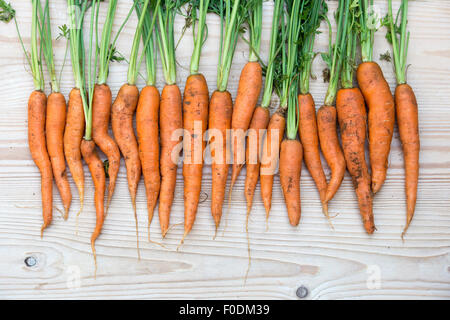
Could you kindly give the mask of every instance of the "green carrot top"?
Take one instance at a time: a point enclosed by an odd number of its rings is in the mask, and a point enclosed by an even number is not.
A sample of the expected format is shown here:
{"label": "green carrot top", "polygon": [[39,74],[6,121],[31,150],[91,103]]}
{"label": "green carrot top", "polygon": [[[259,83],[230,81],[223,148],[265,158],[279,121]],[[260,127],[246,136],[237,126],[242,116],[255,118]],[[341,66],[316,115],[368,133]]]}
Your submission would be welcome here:
{"label": "green carrot top", "polygon": [[250,47],[250,52],[248,60],[250,62],[255,62],[259,60],[259,56],[261,43],[262,23],[263,0],[256,0],[253,6],[249,7],[248,14],[248,21],[247,23],[249,27],[250,37],[249,45]]}
{"label": "green carrot top", "polygon": [[273,92],[275,74],[276,70],[275,69],[276,59],[279,53],[277,40],[279,31],[280,19],[282,17],[283,5],[283,0],[275,0],[273,14],[271,31],[268,61],[267,66],[265,69],[265,82],[262,101],[261,106],[265,108],[269,107],[270,105]]}
{"label": "green carrot top", "polygon": [[[201,49],[207,37],[206,16],[208,12],[209,4],[210,0],[200,0],[198,1],[191,1],[192,8],[191,9],[191,18],[193,21],[193,27],[194,33],[193,37],[194,41],[194,48],[190,64],[190,74],[194,75],[199,73],[199,65],[201,53]],[[198,11],[198,28],[195,34],[195,26],[197,18],[197,9]]]}
{"label": "green carrot top", "polygon": [[309,85],[311,74],[312,63],[315,57],[314,50],[314,44],[316,36],[318,33],[318,29],[322,20],[326,18],[328,8],[325,0],[310,0],[307,2],[312,2],[312,5],[306,5],[306,9],[303,14],[304,25],[302,27],[302,37],[300,51],[300,90],[301,94],[305,94],[309,93]]}
{"label": "green carrot top", "polygon": [[[373,53],[374,35],[377,30],[381,25],[380,18],[377,14],[372,8],[373,4],[373,0],[358,0],[357,6],[359,7],[359,22],[358,29],[360,35],[361,51],[361,57],[363,62],[368,62],[373,61]],[[352,2],[351,7],[355,7]]]}
{"label": "green carrot top", "polygon": [[356,49],[357,45],[358,25],[358,17],[361,13],[359,7],[352,6],[349,11],[347,18],[348,20],[346,34],[347,32],[347,41],[343,49],[344,58],[342,64],[341,83],[343,88],[347,89],[354,88],[353,84],[354,72],[356,69]]}
{"label": "green carrot top", "polygon": [[[395,22],[392,13],[392,0],[388,1],[389,8],[386,24],[388,28],[387,40],[391,43],[393,48],[394,64],[397,82],[399,84],[406,84],[407,56],[409,43],[410,33],[407,29],[408,0],[402,0]],[[401,18],[399,22],[399,17]]]}
{"label": "green carrot top", "polygon": [[348,18],[351,0],[339,0],[339,5],[336,13],[337,27],[336,37],[334,45],[331,44],[331,27],[330,31],[329,52],[326,54],[322,54],[322,57],[330,69],[330,79],[328,88],[323,105],[330,106],[334,105],[339,83],[339,80],[342,66],[345,59],[345,49],[347,38],[347,31],[349,20]]}

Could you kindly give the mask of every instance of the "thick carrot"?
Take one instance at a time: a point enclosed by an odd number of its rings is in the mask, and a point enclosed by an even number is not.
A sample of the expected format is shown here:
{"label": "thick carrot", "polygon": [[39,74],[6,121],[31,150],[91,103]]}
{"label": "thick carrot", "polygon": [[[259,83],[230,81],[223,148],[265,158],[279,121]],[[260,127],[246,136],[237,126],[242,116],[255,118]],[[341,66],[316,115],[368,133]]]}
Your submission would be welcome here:
{"label": "thick carrot", "polygon": [[134,85],[124,84],[120,89],[112,106],[112,129],[119,148],[124,158],[127,172],[128,189],[130,193],[135,219],[138,256],[140,259],[139,246],[138,224],[136,210],[136,197],[138,184],[141,176],[141,163],[139,157],[139,151],[133,127],[133,118],[137,105],[139,94],[138,88]]}
{"label": "thick carrot", "polygon": [[209,108],[209,143],[211,147],[211,152],[212,162],[211,166],[212,174],[212,186],[211,209],[212,215],[214,219],[216,230],[219,226],[222,214],[222,210],[225,194],[226,183],[228,174],[229,166],[227,162],[229,151],[227,145],[229,131],[227,132],[231,127],[232,111],[232,101],[231,94],[227,91],[222,92],[215,90],[212,95]]}
{"label": "thick carrot", "polygon": [[366,162],[365,156],[366,124],[367,118],[364,100],[363,96],[358,88],[350,88],[346,89],[342,89],[338,91],[336,105],[341,133],[342,145],[348,170],[351,176],[357,197],[361,216],[363,220],[365,230],[370,234],[374,233],[375,228],[372,202],[373,198],[371,188],[371,179]]}
{"label": "thick carrot", "polygon": [[245,135],[252,119],[252,116],[255,109],[262,85],[262,69],[258,61],[247,62],[242,71],[240,77],[237,94],[233,109],[232,120],[232,145],[233,159],[231,180],[230,189],[230,197],[234,185],[245,162]]}
{"label": "thick carrot", "polygon": [[283,109],[278,109],[271,117],[267,129],[266,136],[263,143],[261,160],[260,173],[261,194],[266,213],[266,219],[268,219],[271,207],[273,183],[274,175],[277,169],[278,165],[280,145],[284,135],[286,120]]}
{"label": "thick carrot", "polygon": [[417,197],[417,192],[419,172],[419,160],[420,144],[418,124],[418,107],[415,95],[413,89],[406,83],[404,84],[399,84],[396,89],[395,94],[396,112],[400,138],[402,145],[404,157],[405,177],[405,186],[407,209],[407,214],[406,225],[402,235],[405,234],[412,220],[414,215]]}
{"label": "thick carrot", "polygon": [[111,91],[107,84],[95,84],[92,106],[92,135],[95,143],[107,157],[109,163],[108,172],[109,179],[107,203],[106,206],[106,212],[107,212],[116,185],[116,181],[120,166],[120,151],[114,139],[109,135],[108,130],[111,112],[111,104],[112,100]]}
{"label": "thick carrot", "polygon": [[286,139],[281,143],[280,160],[280,180],[288,213],[289,221],[292,226],[297,226],[300,220],[301,214],[300,185],[300,180],[302,163],[303,151],[302,144],[297,140]]}
{"label": "thick carrot", "polygon": [[184,160],[183,167],[184,189],[184,198],[185,236],[189,233],[193,226],[198,206],[201,188],[203,161],[203,154],[206,143],[203,138],[205,132],[207,128],[209,96],[208,88],[206,80],[202,74],[191,74],[187,79],[185,87],[183,103],[183,121],[184,135],[183,144]]}
{"label": "thick carrot", "polygon": [[48,97],[47,103],[46,126],[46,140],[48,152],[52,166],[54,178],[61,197],[64,208],[64,219],[67,219],[72,197],[68,178],[66,172],[66,164],[64,156],[63,143],[63,139],[66,120],[66,102],[64,97],[65,96],[58,92],[53,92]]}
{"label": "thick carrot", "polygon": [[158,198],[160,189],[159,152],[159,108],[160,98],[158,89],[154,86],[145,86],[141,91],[139,98],[136,114],[136,124],[139,148],[139,156],[141,161],[142,169],[146,191],[148,216],[148,229],[151,223]]}
{"label": "thick carrot", "polygon": [[69,95],[68,108],[66,121],[66,125],[64,133],[64,152],[67,163],[73,179],[78,191],[80,199],[80,209],[79,214],[82,210],[84,201],[84,174],[81,156],[81,142],[83,137],[85,125],[84,117],[83,104],[79,89],[75,88],[71,90]]}
{"label": "thick carrot", "polygon": [[104,199],[106,187],[106,179],[103,164],[96,151],[94,141],[88,140],[83,139],[81,145],[81,152],[86,163],[87,164],[93,179],[95,191],[94,198],[95,205],[96,211],[96,225],[93,233],[91,236],[91,247],[93,252],[95,265],[95,272],[97,269],[96,253],[95,246],[95,242],[101,232],[104,221],[105,214],[104,213]]}
{"label": "thick carrot", "polygon": [[159,215],[161,231],[164,237],[167,232],[169,227],[171,207],[173,202],[176,183],[178,161],[180,154],[180,150],[175,149],[180,143],[182,136],[173,136],[182,133],[176,131],[182,129],[183,124],[182,115],[182,102],[181,93],[177,84],[166,85],[162,91],[161,98],[159,120],[160,128],[161,150],[160,160],[161,180],[159,207]]}
{"label": "thick carrot", "polygon": [[336,125],[336,108],[332,106],[322,106],[317,113],[317,121],[319,138],[322,152],[331,170],[331,177],[328,186],[325,198],[325,202],[329,202],[334,196],[339,188],[344,177],[346,166],[344,155],[339,143]]}
{"label": "thick carrot", "polygon": [[299,114],[299,135],[303,147],[304,155],[303,155],[305,163],[311,175],[314,180],[319,193],[325,215],[328,217],[327,202],[326,203],[327,183],[320,158],[318,129],[317,125],[315,105],[313,97],[309,94],[298,94]]}
{"label": "thick carrot", "polygon": [[[259,106],[255,108],[249,128],[250,134],[247,141],[246,150],[246,175],[244,192],[247,205],[247,224],[252,205],[254,194],[260,173],[260,168],[261,162],[260,162],[262,151],[262,146],[263,134],[267,127],[270,119],[269,109]],[[251,144],[251,139],[254,143]]]}
{"label": "thick carrot", "polygon": [[28,103],[28,138],[29,148],[33,159],[41,174],[42,213],[43,217],[43,224],[41,228],[41,236],[42,238],[44,229],[49,226],[52,220],[52,211],[53,207],[52,198],[53,177],[51,164],[47,149],[45,135],[45,119],[47,99],[44,92],[35,90],[30,95]]}
{"label": "thick carrot", "polygon": [[388,160],[393,133],[395,120],[395,111],[394,100],[387,82],[384,77],[381,69],[376,62],[365,62],[360,64],[357,70],[357,78],[359,86],[363,94],[368,107],[369,143],[369,153],[372,171],[372,189],[374,193],[378,192],[385,181],[388,164]]}

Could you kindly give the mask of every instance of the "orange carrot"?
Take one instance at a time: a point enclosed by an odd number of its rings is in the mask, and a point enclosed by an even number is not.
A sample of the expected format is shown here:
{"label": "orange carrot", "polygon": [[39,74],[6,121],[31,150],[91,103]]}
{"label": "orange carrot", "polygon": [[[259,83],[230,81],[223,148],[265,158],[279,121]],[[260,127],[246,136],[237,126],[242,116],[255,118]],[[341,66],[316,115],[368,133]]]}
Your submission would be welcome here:
{"label": "orange carrot", "polygon": [[[257,145],[250,145],[250,137],[248,138],[246,148],[246,175],[244,192],[247,204],[247,224],[253,201],[254,194],[260,173],[260,167],[261,163],[260,161],[262,150],[263,131],[267,128],[270,118],[270,114],[268,108],[257,106],[253,114],[249,129],[254,133],[253,140]],[[250,148],[253,150],[257,150],[258,153],[250,152]]]}
{"label": "orange carrot", "polygon": [[363,94],[368,107],[369,141],[369,153],[372,171],[372,189],[374,193],[378,192],[385,181],[388,164],[388,160],[393,133],[395,120],[395,113],[394,100],[387,82],[384,77],[381,69],[376,62],[365,62],[359,65],[357,72],[357,77],[359,86]]}
{"label": "orange carrot", "polygon": [[344,177],[346,166],[344,155],[339,143],[336,126],[336,108],[332,106],[322,106],[317,113],[317,121],[320,143],[322,152],[331,170],[331,177],[328,186],[325,198],[325,202],[328,202],[332,199],[339,188]]}
{"label": "orange carrot", "polygon": [[266,137],[265,137],[262,149],[260,172],[261,195],[266,212],[266,219],[268,219],[271,207],[272,194],[274,174],[278,167],[279,151],[280,145],[284,135],[286,119],[284,115],[284,110],[280,108],[271,116],[267,129]]}
{"label": "orange carrot", "polygon": [[237,94],[233,109],[232,120],[232,144],[233,160],[231,181],[229,194],[231,198],[232,189],[241,170],[245,162],[245,134],[251,121],[262,86],[262,69],[258,61],[247,62],[242,71],[240,77]]}
{"label": "orange carrot", "polygon": [[158,89],[154,86],[146,86],[141,91],[139,98],[136,114],[136,124],[139,148],[139,155],[142,166],[142,170],[146,191],[148,215],[148,229],[150,227],[159,194],[160,188],[159,153],[159,108],[160,98]]}
{"label": "orange carrot", "polygon": [[93,233],[91,236],[91,247],[93,252],[95,265],[95,272],[97,269],[97,262],[96,257],[95,242],[101,232],[102,227],[104,222],[104,199],[106,187],[106,179],[103,164],[96,151],[94,141],[88,140],[83,139],[81,145],[81,152],[86,163],[90,171],[94,183],[95,191],[94,199],[96,211],[96,225]]}
{"label": "orange carrot", "polygon": [[78,191],[80,199],[80,210],[78,214],[82,211],[84,199],[84,175],[83,166],[81,158],[81,149],[80,149],[85,127],[83,105],[80,90],[74,87],[69,94],[68,110],[67,113],[66,125],[64,133],[64,152],[67,163],[73,179]]}
{"label": "orange carrot", "polygon": [[352,178],[359,205],[360,213],[364,223],[364,227],[368,234],[372,234],[375,230],[374,219],[372,208],[372,202],[373,198],[371,188],[371,179],[366,162],[365,155],[366,127],[366,122],[367,118],[363,96],[358,88],[346,88],[338,91],[336,104],[343,149],[348,170]]}
{"label": "orange carrot", "polygon": [[176,149],[181,140],[181,136],[178,138],[173,138],[176,131],[181,129],[183,124],[182,119],[182,104],[181,93],[178,86],[174,84],[172,85],[166,85],[163,90],[161,95],[160,112],[159,116],[161,147],[160,163],[161,177],[161,182],[159,206],[159,215],[161,230],[164,237],[167,232],[169,227],[170,213],[174,197],[176,182],[179,153]]}
{"label": "orange carrot", "polygon": [[111,94],[111,90],[107,84],[95,84],[92,106],[92,135],[95,143],[107,157],[109,165],[108,170],[109,181],[107,202],[106,207],[106,212],[107,212],[115,187],[116,181],[120,166],[120,151],[114,139],[109,135],[108,130],[111,112],[111,103],[112,99]]}
{"label": "orange carrot", "polygon": [[420,144],[418,124],[418,106],[414,92],[410,86],[406,83],[397,85],[395,93],[395,99],[398,125],[400,138],[402,145],[404,157],[405,177],[405,186],[407,209],[407,215],[406,224],[402,236],[405,234],[413,218],[415,210],[417,195],[419,172],[419,162]]}
{"label": "orange carrot", "polygon": [[203,154],[206,144],[203,138],[205,132],[207,128],[209,96],[208,88],[206,80],[202,74],[191,74],[187,79],[185,87],[183,105],[183,119],[184,137],[183,141],[184,159],[183,167],[184,189],[184,198],[185,236],[190,232],[193,226],[198,206],[201,188],[203,161]]}
{"label": "orange carrot", "polygon": [[48,152],[52,166],[54,178],[61,197],[64,208],[64,219],[67,219],[72,197],[69,183],[66,172],[66,164],[64,156],[63,143],[64,130],[66,121],[66,102],[64,97],[65,96],[58,92],[52,92],[48,97],[47,103],[46,124],[46,140]]}
{"label": "orange carrot", "polygon": [[47,99],[43,92],[35,90],[30,95],[28,103],[28,141],[31,155],[41,174],[42,211],[43,219],[43,224],[41,228],[41,236],[42,238],[44,229],[49,226],[52,220],[52,211],[53,207],[52,200],[52,195],[53,177],[51,164],[47,150],[45,136],[45,115]]}
{"label": "orange carrot", "polygon": [[289,221],[292,226],[297,226],[300,220],[301,214],[300,185],[300,181],[303,151],[300,141],[287,139],[281,143],[280,162],[280,180],[288,213]]}
{"label": "orange carrot", "polygon": [[127,173],[128,188],[130,193],[135,219],[138,256],[140,259],[139,246],[138,225],[136,209],[136,197],[138,184],[141,176],[141,163],[139,157],[139,151],[133,127],[133,118],[137,105],[139,94],[138,88],[134,85],[124,84],[120,89],[112,106],[112,115],[111,119],[114,136],[125,161]]}
{"label": "orange carrot", "polygon": [[229,167],[227,162],[228,156],[227,139],[228,131],[231,127],[232,109],[232,101],[231,94],[227,91],[222,92],[215,90],[212,95],[209,108],[209,143],[211,146],[211,152],[212,162],[211,166],[212,174],[212,187],[211,210],[215,223],[216,231],[219,226],[222,214],[222,208],[225,195],[225,190]]}
{"label": "orange carrot", "polygon": [[302,145],[303,146],[305,163],[311,175],[314,180],[319,193],[325,215],[328,217],[327,202],[326,203],[327,183],[320,158],[318,129],[317,125],[315,105],[313,97],[309,94],[298,94],[299,114],[299,134]]}

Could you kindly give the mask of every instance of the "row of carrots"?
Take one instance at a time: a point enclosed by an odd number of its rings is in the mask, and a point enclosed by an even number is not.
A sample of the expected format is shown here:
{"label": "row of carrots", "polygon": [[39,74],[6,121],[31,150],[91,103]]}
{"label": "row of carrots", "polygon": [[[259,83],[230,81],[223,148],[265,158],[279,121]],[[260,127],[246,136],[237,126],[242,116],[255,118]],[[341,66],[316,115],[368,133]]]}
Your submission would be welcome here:
{"label": "row of carrots", "polygon": [[[95,259],[95,242],[101,231],[114,190],[122,154],[125,161],[128,185],[137,226],[135,201],[138,183],[143,174],[146,190],[149,227],[159,198],[159,218],[163,238],[169,230],[169,218],[174,195],[179,151],[176,147],[182,142],[185,216],[183,241],[193,227],[201,192],[203,159],[195,159],[199,145],[202,158],[206,145],[204,132],[214,130],[215,134],[210,136],[212,180],[211,211],[217,231],[221,219],[229,167],[226,158],[230,148],[232,152],[231,181],[229,196],[242,168],[246,164],[245,195],[247,203],[247,224],[258,179],[267,219],[270,213],[274,175],[278,167],[290,225],[297,226],[301,217],[300,184],[301,166],[304,161],[317,187],[325,216],[329,219],[328,206],[341,185],[346,169],[352,177],[365,230],[370,234],[374,233],[373,197],[385,182],[391,142],[396,118],[404,153],[407,212],[406,231],[412,220],[416,201],[419,167],[418,107],[413,90],[406,82],[408,43],[407,20],[408,0],[402,0],[398,14],[393,16],[391,0],[387,0],[389,11],[384,20],[373,11],[373,0],[339,0],[335,15],[336,35],[332,40],[332,24],[327,17],[328,6],[325,0],[274,0],[268,60],[265,64],[260,58],[263,0],[136,0],[113,39],[112,28],[118,0],[109,0],[105,21],[99,21],[100,1],[68,0],[70,27],[60,29],[67,34],[75,82],[69,98],[67,111],[65,98],[60,92],[54,64],[48,0],[32,0],[31,53],[29,59],[35,86],[28,103],[28,127],[30,152],[42,175],[43,231],[52,221],[52,184],[55,180],[67,217],[72,198],[66,171],[66,162],[79,194],[82,211],[84,195],[83,158],[90,170],[95,187],[96,227],[90,240]],[[115,47],[119,34],[134,11],[138,14],[138,21],[128,61],[127,81],[120,89],[114,101],[107,82],[110,61],[119,60]],[[329,51],[321,54],[329,69],[329,84],[323,105],[316,111],[314,100],[309,91],[312,65],[315,57],[314,44],[321,22],[329,27]],[[199,71],[201,51],[207,36],[206,17],[208,13],[218,14],[221,24],[216,89],[210,98],[206,79]],[[183,96],[176,82],[174,23],[176,14],[182,14],[193,28],[194,47]],[[392,44],[397,85],[394,97],[380,67],[373,59],[374,34],[382,24],[388,28],[387,40]],[[249,44],[248,61],[242,69],[235,101],[227,90],[230,69],[239,36]],[[45,96],[41,56],[45,61],[50,75],[52,94]],[[165,83],[161,95],[155,86],[157,62],[162,65]],[[142,61],[146,64],[146,86],[139,92],[136,83]],[[250,140],[237,132],[256,131],[257,154],[252,153]],[[327,182],[320,156],[320,150],[331,170],[331,177]],[[273,93],[279,96],[280,105],[270,116]],[[367,131],[371,171],[365,157]],[[97,147],[107,156],[107,168],[97,153]],[[83,40],[84,24],[89,24],[88,43]],[[184,136],[174,139],[173,133],[184,128]],[[201,123],[201,135],[195,131],[197,122]],[[10,19],[15,18],[13,9],[9,6]],[[249,39],[243,34],[244,26],[248,31]],[[132,126],[135,116],[137,136]],[[108,132],[110,121],[114,138]],[[262,91],[261,105],[256,104]],[[231,140],[231,145],[217,142]],[[357,65],[360,49],[361,63]],[[354,86],[355,72],[358,87]]]}

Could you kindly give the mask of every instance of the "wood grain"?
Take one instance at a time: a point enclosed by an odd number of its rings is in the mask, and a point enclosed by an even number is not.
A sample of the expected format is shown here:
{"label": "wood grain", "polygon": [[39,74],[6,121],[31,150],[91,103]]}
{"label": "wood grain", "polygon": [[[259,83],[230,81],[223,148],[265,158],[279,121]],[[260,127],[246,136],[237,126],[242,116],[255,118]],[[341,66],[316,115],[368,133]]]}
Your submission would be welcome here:
{"label": "wood grain", "polygon": [[[79,234],[75,236],[75,217],[79,204],[75,195],[68,222],[55,212],[54,222],[41,241],[39,234],[41,220],[39,174],[31,159],[27,144],[26,118],[26,102],[33,85],[13,24],[2,24],[0,30],[0,111],[0,299],[120,298],[153,299],[213,299],[218,298],[241,299],[296,299],[295,290],[302,284],[309,289],[308,299],[409,299],[450,299],[450,115],[448,101],[450,88],[450,2],[445,0],[410,1],[409,26],[411,33],[409,57],[408,81],[415,90],[420,108],[421,170],[416,216],[403,243],[400,236],[405,220],[404,176],[402,155],[397,130],[394,136],[386,184],[375,198],[374,209],[377,230],[373,236],[366,235],[361,224],[356,200],[348,173],[330,208],[335,229],[331,231],[322,214],[319,198],[312,179],[304,166],[301,185],[303,212],[301,224],[295,229],[289,226],[278,177],[275,181],[273,207],[267,232],[259,187],[256,191],[250,226],[252,253],[252,266],[245,286],[243,279],[247,266],[247,244],[245,234],[244,171],[237,182],[226,231],[213,240],[214,225],[209,209],[210,199],[200,204],[194,229],[177,253],[176,249],[183,232],[183,188],[181,168],[178,173],[176,193],[171,222],[176,224],[162,243],[166,248],[142,240],[142,261],[136,260],[134,223],[123,163],[120,171],[115,194],[101,235],[97,242],[98,264],[97,280],[93,276],[93,261],[90,250],[89,238],[95,224],[92,180],[87,178],[85,208],[79,220]],[[215,88],[219,22],[215,16],[208,16],[209,36],[203,51],[200,69],[206,76],[211,93]],[[177,52],[178,69],[177,79],[182,91],[187,76],[192,47],[191,29],[180,41]],[[240,71],[248,54],[247,44],[240,40],[237,47],[229,83],[229,89],[235,98]],[[31,20],[30,1],[15,1],[20,32],[27,47]],[[313,71],[319,78],[311,83],[311,90],[318,106],[322,103],[326,88],[321,76],[324,63],[316,58]],[[126,63],[112,63],[109,81],[114,97],[126,77]],[[133,17],[124,29],[117,46],[120,52],[128,57],[137,18]],[[54,35],[58,33],[57,26],[66,22],[65,1],[50,1]],[[266,59],[269,41],[272,5],[265,2],[262,55]],[[143,238],[146,230],[146,202],[142,181],[138,196],[139,227]],[[391,49],[384,38],[385,28],[376,33],[374,57]],[[69,61],[63,71],[61,87],[66,98],[73,84]],[[65,39],[55,42],[55,60],[59,71],[64,57]],[[118,29],[129,8],[128,2],[120,1],[114,29]],[[327,51],[327,30],[323,25],[315,49],[321,52]],[[390,63],[381,61],[381,66],[392,89],[396,84]],[[204,168],[203,192],[209,195],[211,186],[210,165]],[[158,219],[154,219],[151,229],[153,241],[161,241]],[[37,263],[30,268],[25,265],[24,258],[33,256]],[[383,15],[386,11],[386,1],[376,0],[376,4]],[[181,30],[184,20],[177,16],[175,30]],[[330,20],[337,2],[329,0]],[[162,89],[162,71],[158,66],[158,87]],[[55,190],[55,207],[63,208]],[[379,275],[380,283],[372,282]],[[139,78],[139,88],[145,84]],[[103,4],[101,19],[106,10]]]}

